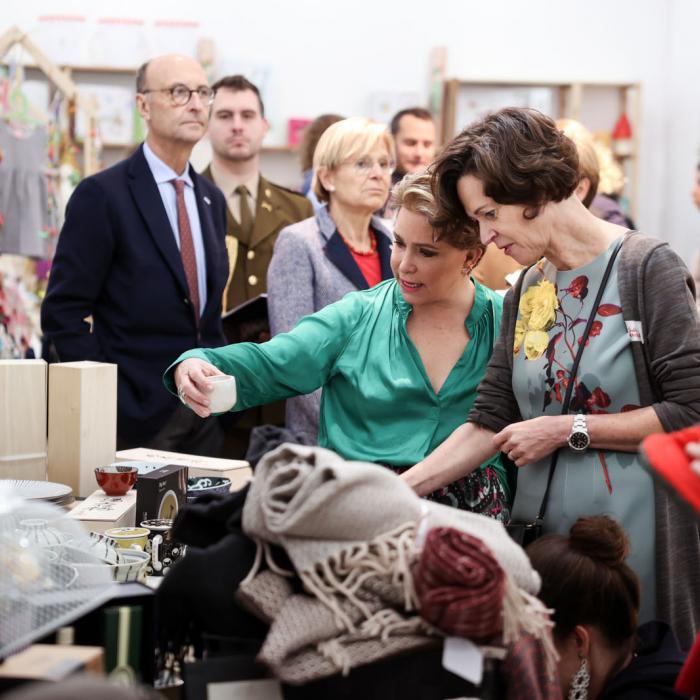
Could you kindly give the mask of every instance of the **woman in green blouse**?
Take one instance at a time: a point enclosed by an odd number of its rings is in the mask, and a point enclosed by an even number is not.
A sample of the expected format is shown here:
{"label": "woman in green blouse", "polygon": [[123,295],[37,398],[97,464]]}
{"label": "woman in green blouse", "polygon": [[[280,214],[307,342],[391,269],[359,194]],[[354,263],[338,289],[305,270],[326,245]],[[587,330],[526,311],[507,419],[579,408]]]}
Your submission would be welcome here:
{"label": "woman in green blouse", "polygon": [[[429,224],[435,210],[428,173],[407,176],[395,189],[394,200],[397,212],[391,261],[394,278],[365,291],[354,292],[302,320],[290,331],[262,344],[242,343],[217,349],[195,349],[184,354],[165,372],[164,383],[201,417],[210,416],[207,377],[223,373],[236,376],[238,396],[233,411],[323,389],[320,410],[319,443],[347,459],[376,462],[400,473],[426,456],[463,423],[471,407],[498,334],[502,305],[501,297],[469,277],[484,250],[476,235],[463,232],[441,237]],[[507,519],[509,512],[509,496],[501,457],[496,454],[470,475],[427,496],[449,505]]]}

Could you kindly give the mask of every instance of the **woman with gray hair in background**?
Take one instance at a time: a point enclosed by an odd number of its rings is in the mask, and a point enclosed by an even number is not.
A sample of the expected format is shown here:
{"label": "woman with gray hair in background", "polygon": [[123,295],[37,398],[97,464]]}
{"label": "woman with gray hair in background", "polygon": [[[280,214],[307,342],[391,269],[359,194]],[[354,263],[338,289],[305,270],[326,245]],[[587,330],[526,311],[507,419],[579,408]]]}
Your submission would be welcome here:
{"label": "woman with gray hair in background", "polygon": [[[322,133],[314,152],[312,190],[322,205],[315,216],[283,229],[277,239],[268,273],[268,308],[271,334],[290,331],[300,319],[338,300],[351,291],[367,289],[392,276],[390,264],[391,233],[374,213],[383,206],[388,196],[395,160],[393,140],[385,125],[363,118],[349,118],[332,124]],[[286,407],[286,427],[296,433],[304,433],[315,442],[318,432],[320,390],[290,399]]]}

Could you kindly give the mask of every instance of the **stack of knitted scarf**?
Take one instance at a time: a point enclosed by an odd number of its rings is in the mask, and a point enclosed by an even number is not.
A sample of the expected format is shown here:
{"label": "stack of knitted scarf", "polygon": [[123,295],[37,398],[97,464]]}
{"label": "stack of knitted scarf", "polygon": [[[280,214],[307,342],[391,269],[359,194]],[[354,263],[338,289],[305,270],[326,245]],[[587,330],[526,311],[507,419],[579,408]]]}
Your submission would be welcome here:
{"label": "stack of knitted scarf", "polygon": [[[347,462],[334,453],[321,448],[285,444],[259,461],[243,512],[243,530],[259,544],[257,562],[237,592],[237,600],[272,625],[259,656],[280,680],[299,685],[401,652],[437,644],[440,633],[417,613],[419,602],[411,570],[430,528],[443,526],[458,529],[484,541],[509,582],[512,606],[504,614],[504,637],[526,631],[538,637],[548,634],[549,621],[542,605],[532,596],[539,588],[539,580],[522,550],[511,541],[500,522],[422,500],[392,471],[369,463]],[[283,546],[307,594],[294,594],[281,571],[268,556],[270,544]],[[269,569],[259,574],[261,557],[268,559]]]}
{"label": "stack of knitted scarf", "polygon": [[419,561],[414,570],[414,580],[420,603],[420,613],[423,618],[447,634],[485,643],[490,642],[503,631],[503,605],[506,582],[504,572],[489,550],[480,539],[456,529],[443,527],[429,530]]}

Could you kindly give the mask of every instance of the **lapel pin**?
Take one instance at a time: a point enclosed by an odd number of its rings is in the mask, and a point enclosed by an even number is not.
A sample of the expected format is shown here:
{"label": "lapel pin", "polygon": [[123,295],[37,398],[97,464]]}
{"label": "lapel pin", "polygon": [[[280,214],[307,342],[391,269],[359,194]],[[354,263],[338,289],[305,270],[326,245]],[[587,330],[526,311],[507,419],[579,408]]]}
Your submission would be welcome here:
{"label": "lapel pin", "polygon": [[266,197],[271,197],[271,190],[268,188],[266,188],[265,193]]}
{"label": "lapel pin", "polygon": [[271,205],[267,202],[262,202],[260,206],[270,212],[272,211],[272,209]]}
{"label": "lapel pin", "polygon": [[211,205],[211,200],[206,196],[203,197],[203,198],[207,205]]}

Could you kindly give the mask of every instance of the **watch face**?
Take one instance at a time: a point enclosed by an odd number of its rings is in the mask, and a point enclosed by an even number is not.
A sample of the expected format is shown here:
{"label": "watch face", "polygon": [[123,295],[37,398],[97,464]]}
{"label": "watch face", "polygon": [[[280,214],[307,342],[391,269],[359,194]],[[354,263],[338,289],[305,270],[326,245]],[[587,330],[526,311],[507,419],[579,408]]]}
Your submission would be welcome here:
{"label": "watch face", "polygon": [[572,449],[581,451],[586,449],[588,447],[590,439],[587,433],[580,431],[576,431],[571,434],[569,440],[569,444]]}

